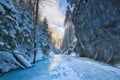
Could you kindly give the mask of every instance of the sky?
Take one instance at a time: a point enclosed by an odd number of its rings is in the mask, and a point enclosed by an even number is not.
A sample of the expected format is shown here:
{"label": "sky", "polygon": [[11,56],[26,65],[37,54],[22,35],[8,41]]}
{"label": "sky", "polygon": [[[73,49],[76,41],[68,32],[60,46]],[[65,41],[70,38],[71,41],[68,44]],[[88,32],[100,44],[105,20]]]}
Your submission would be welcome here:
{"label": "sky", "polygon": [[57,32],[62,33],[64,32],[64,27],[63,29],[64,25],[63,27],[65,16],[66,7],[67,3],[66,0],[46,0],[48,1],[43,1],[42,4],[43,6],[39,8],[42,10],[42,14],[43,18],[46,17],[49,23]]}

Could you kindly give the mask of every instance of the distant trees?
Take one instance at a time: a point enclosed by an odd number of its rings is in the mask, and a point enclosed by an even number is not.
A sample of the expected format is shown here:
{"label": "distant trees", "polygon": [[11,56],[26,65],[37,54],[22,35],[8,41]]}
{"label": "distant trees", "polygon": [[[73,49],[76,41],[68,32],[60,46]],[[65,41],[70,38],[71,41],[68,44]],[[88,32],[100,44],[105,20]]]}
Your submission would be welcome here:
{"label": "distant trees", "polygon": [[67,6],[66,17],[67,20],[68,18],[69,16],[70,18],[71,11],[69,6]]}
{"label": "distant trees", "polygon": [[43,29],[46,33],[48,30],[48,22],[46,18],[45,17],[42,23],[43,27]]}
{"label": "distant trees", "polygon": [[49,50],[50,50],[51,46],[50,44],[51,42],[50,34],[48,30],[48,22],[46,18],[44,18],[44,19],[41,23],[41,27],[38,27],[37,31],[38,29],[37,34],[38,32],[37,37],[37,44],[40,43],[40,46],[44,54],[47,55]]}

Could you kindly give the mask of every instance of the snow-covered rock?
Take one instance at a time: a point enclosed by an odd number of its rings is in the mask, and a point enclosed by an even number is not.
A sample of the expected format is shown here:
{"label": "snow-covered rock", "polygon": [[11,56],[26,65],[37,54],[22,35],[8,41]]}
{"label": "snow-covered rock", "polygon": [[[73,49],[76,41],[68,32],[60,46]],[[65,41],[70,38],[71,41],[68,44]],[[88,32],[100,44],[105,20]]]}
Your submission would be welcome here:
{"label": "snow-covered rock", "polygon": [[4,46],[6,44],[4,42],[0,42],[0,46]]}
{"label": "snow-covered rock", "polygon": [[55,53],[52,51],[50,51],[49,56],[50,57],[54,57]]}
{"label": "snow-covered rock", "polygon": [[37,47],[37,55],[36,53],[37,57],[36,55],[36,61],[41,60],[42,60],[46,57],[45,56],[42,51],[40,47]]}
{"label": "snow-covered rock", "polygon": [[120,63],[118,63],[114,65],[116,67],[120,69]]}
{"label": "snow-covered rock", "polygon": [[69,54],[71,55],[69,56],[77,56],[75,52],[73,52]]}
{"label": "snow-covered rock", "polygon": [[12,51],[16,54],[17,54],[21,53],[17,50]]}

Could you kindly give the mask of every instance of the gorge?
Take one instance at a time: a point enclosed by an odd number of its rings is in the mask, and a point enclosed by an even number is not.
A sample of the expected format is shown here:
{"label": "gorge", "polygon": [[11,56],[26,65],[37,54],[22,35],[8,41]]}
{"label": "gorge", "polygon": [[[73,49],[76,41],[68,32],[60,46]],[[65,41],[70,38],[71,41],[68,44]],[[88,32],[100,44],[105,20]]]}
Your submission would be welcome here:
{"label": "gorge", "polygon": [[120,0],[0,0],[0,80],[119,80],[120,78],[120,7]]}

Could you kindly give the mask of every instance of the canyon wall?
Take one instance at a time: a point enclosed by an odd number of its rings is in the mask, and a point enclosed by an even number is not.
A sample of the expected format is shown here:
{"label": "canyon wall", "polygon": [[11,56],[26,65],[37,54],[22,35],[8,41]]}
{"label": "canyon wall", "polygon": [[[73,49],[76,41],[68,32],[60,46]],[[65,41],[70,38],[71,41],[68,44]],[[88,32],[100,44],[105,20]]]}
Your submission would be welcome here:
{"label": "canyon wall", "polygon": [[76,48],[74,49],[75,51],[79,56],[93,58],[97,60],[102,61],[109,63],[111,63],[120,62],[120,7],[120,0],[68,0],[68,3],[69,1],[71,7],[75,7],[74,8],[72,12],[71,11],[72,21],[75,27],[75,34],[78,40],[77,43]]}

